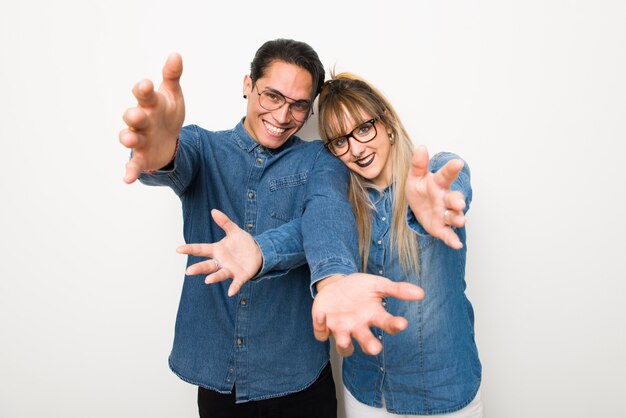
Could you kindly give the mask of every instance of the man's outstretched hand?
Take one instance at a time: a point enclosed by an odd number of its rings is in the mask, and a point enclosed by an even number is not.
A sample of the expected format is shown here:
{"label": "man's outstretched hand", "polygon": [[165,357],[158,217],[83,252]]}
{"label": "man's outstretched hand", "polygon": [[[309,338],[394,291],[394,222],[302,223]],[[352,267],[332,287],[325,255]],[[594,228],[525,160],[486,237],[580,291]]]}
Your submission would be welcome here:
{"label": "man's outstretched hand", "polygon": [[228,289],[228,296],[234,296],[245,283],[255,275],[262,266],[263,258],[260,250],[253,237],[247,232],[240,228],[223,213],[216,209],[212,209],[211,214],[214,220],[227,235],[217,243],[200,243],[183,245],[177,248],[178,253],[210,258],[209,260],[198,262],[188,267],[186,273],[189,275],[206,274],[205,283],[209,284],[223,281],[232,278],[233,280]]}
{"label": "man's outstretched hand", "polygon": [[132,156],[126,165],[126,173],[123,180],[127,183],[132,183],[139,177],[142,172],[159,169],[171,162],[175,154],[178,137],[184,121],[185,113],[184,100],[180,83],[183,68],[181,56],[173,52],[168,58],[162,70],[163,79],[158,91],[154,90],[153,83],[149,80],[142,80],[133,87],[133,94],[137,100],[137,105],[129,109],[124,113],[123,118],[127,127],[119,132],[119,141],[126,147],[132,149]]}

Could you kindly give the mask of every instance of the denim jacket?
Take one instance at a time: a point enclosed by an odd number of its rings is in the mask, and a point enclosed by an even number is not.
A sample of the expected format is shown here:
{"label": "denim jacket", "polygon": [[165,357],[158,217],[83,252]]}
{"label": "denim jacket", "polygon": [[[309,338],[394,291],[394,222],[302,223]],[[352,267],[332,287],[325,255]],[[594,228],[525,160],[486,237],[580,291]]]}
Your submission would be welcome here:
{"label": "denim jacket", "polygon": [[[412,230],[417,234],[420,253],[420,272],[407,275],[401,269],[396,251],[390,252],[390,230],[392,210],[393,190],[389,186],[381,196],[375,191],[371,191],[372,199],[377,204],[373,215],[373,230],[368,265],[368,273],[385,276],[395,281],[407,281],[418,285],[425,290],[425,297],[421,302],[403,301],[392,297],[382,302],[389,313],[405,317],[409,324],[408,328],[394,336],[375,328],[371,329],[383,344],[381,353],[374,356],[364,354],[356,342],[354,354],[344,358],[342,371],[343,383],[355,398],[369,406],[382,407],[382,397],[389,412],[400,414],[431,415],[448,413],[461,409],[473,400],[481,383],[481,366],[474,338],[474,318],[473,309],[465,294],[466,228],[454,228],[463,244],[463,250],[454,250],[428,234],[416,220],[411,211],[407,209],[407,219]],[[466,199],[466,212],[469,207],[472,196],[469,167],[465,166],[451,189],[461,191]],[[450,153],[440,153],[431,158],[429,170],[435,172],[451,159],[458,157]],[[264,240],[274,233],[277,241],[282,234],[270,231],[262,235]],[[289,253],[298,254],[292,247]]]}
{"label": "denim jacket", "polygon": [[[193,125],[183,128],[173,170],[141,175],[140,180],[144,184],[170,186],[182,201],[185,243],[218,242],[225,234],[211,219],[210,209],[218,208],[238,225],[254,235],[269,229],[290,228],[289,222],[297,218],[299,226],[300,260],[283,269],[280,256],[268,257],[257,279],[246,283],[235,297],[226,296],[230,281],[209,285],[204,284],[203,276],[185,276],[177,317],[173,347],[169,359],[170,368],[183,380],[223,393],[230,393],[235,386],[237,402],[270,398],[300,391],[313,383],[329,360],[329,346],[314,339],[311,315],[312,302],[311,287],[316,281],[333,274],[348,274],[357,271],[357,236],[352,209],[346,198],[348,171],[341,162],[327,153],[320,141],[304,141],[294,136],[278,149],[268,149],[255,142],[240,122],[233,130],[212,132]],[[274,243],[260,241],[261,252],[274,252]],[[187,266],[203,259],[190,256]],[[307,258],[304,263],[304,248]]]}

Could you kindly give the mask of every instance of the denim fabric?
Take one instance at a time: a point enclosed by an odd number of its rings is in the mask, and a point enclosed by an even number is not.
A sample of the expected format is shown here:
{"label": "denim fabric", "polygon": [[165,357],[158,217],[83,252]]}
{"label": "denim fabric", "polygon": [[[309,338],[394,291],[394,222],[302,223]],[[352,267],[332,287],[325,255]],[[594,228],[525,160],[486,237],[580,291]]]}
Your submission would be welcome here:
{"label": "denim fabric", "polygon": [[[383,351],[377,356],[364,355],[356,342],[354,355],[344,358],[342,374],[344,384],[356,399],[367,405],[381,407],[383,395],[388,410],[395,413],[424,415],[449,413],[463,408],[474,399],[481,383],[481,367],[474,338],[474,318],[473,309],[465,294],[466,228],[454,228],[465,247],[455,251],[428,234],[416,220],[411,211],[407,209],[407,221],[419,238],[421,271],[407,276],[400,267],[397,252],[391,252],[389,231],[391,223],[393,190],[388,187],[381,196],[375,191],[371,192],[377,208],[373,215],[373,231],[368,266],[368,273],[385,276],[395,281],[407,281],[421,286],[425,291],[425,298],[419,302],[408,302],[392,298],[382,301],[389,313],[406,317],[410,327],[395,336],[386,334],[378,329],[371,329],[383,344]],[[278,230],[267,231],[256,238],[258,242],[273,243],[265,246],[264,257],[282,266],[296,264],[301,253],[302,242],[297,232],[300,220],[296,220]],[[472,197],[469,168],[466,164],[451,188],[462,192],[466,199],[466,212],[469,208]],[[434,172],[451,159],[459,157],[450,153],[439,153],[431,158],[429,169]]]}
{"label": "denim fabric", "polygon": [[[299,219],[299,241],[306,251],[308,265],[301,260],[281,270],[281,257],[269,258],[257,280],[246,283],[235,297],[229,298],[227,292],[230,281],[205,286],[202,276],[185,276],[177,317],[173,347],[169,360],[172,371],[185,381],[223,393],[231,392],[236,382],[236,402],[265,399],[300,391],[313,383],[329,361],[329,345],[315,340],[312,328],[311,309],[312,305],[311,284],[331,274],[348,274],[357,271],[357,236],[352,209],[347,199],[347,170],[341,162],[326,152],[320,141],[304,141],[294,136],[278,149],[266,149],[253,140],[240,122],[233,130],[213,132],[192,125],[183,128],[173,170],[141,175],[140,180],[143,184],[170,186],[181,199],[184,225],[184,238],[187,243],[216,242],[225,234],[211,219],[210,210],[217,207],[241,227],[254,235],[275,227],[279,231],[292,220]],[[202,261],[190,255],[187,265]],[[272,268],[272,279],[263,280]]]}
{"label": "denim fabric", "polygon": [[[397,252],[391,252],[389,238],[393,193],[392,188],[387,188],[381,197],[375,190],[371,192],[377,208],[373,215],[373,231],[367,272],[383,275],[395,281],[407,281],[421,286],[425,292],[424,300],[414,303],[391,298],[382,302],[389,313],[405,317],[410,324],[406,330],[394,336],[385,333],[378,329],[372,329],[383,345],[383,351],[377,356],[365,355],[357,345],[353,355],[344,359],[342,374],[344,384],[356,399],[365,404],[378,407],[382,406],[382,396],[388,410],[393,413],[426,415],[449,413],[460,409],[470,403],[478,391],[481,380],[481,366],[474,338],[474,311],[465,294],[466,228],[454,228],[464,245],[462,250],[451,249],[441,241],[427,234],[409,210],[407,215],[410,227],[418,234],[421,269],[419,274],[406,275],[400,267]],[[470,171],[466,165],[451,189],[462,191],[466,199],[466,211],[471,201]],[[451,159],[457,157],[450,153],[439,153],[431,159],[430,170],[434,172]]]}

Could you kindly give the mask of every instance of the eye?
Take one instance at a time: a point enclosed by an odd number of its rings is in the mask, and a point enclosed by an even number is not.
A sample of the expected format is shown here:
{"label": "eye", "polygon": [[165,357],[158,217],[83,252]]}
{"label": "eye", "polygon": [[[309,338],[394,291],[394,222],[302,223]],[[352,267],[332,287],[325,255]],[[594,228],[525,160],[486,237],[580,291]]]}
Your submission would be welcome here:
{"label": "eye", "polygon": [[301,101],[303,102],[295,102],[291,104],[291,109],[297,112],[299,112],[304,113],[308,111],[310,107],[309,103],[305,101]]}
{"label": "eye", "polygon": [[342,137],[335,139],[333,143],[333,146],[337,148],[342,148],[346,146],[347,142],[347,138],[345,137]]}
{"label": "eye", "polygon": [[263,94],[266,98],[275,103],[280,103],[282,100],[281,96],[278,95],[278,94],[271,92],[264,92]]}
{"label": "eye", "polygon": [[366,123],[358,127],[356,135],[361,136],[365,136],[369,133],[372,128],[372,126],[370,123]]}

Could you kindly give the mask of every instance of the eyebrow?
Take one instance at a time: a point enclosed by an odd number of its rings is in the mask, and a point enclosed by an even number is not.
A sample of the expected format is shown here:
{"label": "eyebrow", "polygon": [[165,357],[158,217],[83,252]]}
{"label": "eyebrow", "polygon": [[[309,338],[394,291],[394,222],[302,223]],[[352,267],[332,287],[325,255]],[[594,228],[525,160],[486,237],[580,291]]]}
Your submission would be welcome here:
{"label": "eyebrow", "polygon": [[285,95],[281,92],[280,91],[270,87],[265,87],[263,91],[269,91],[280,95],[288,99],[293,101],[295,103],[302,103],[311,104],[311,101],[306,99],[301,99],[297,100],[292,98]]}

